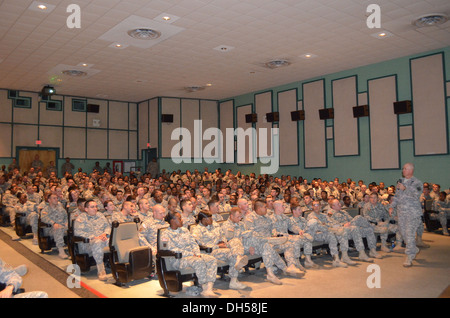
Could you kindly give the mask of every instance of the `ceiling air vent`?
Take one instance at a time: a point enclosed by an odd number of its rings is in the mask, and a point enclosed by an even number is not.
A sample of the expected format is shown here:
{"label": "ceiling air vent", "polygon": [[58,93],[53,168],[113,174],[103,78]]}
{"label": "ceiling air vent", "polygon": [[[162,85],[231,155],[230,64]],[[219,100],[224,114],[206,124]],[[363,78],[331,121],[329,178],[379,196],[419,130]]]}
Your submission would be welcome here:
{"label": "ceiling air vent", "polygon": [[189,92],[197,92],[197,91],[205,89],[205,87],[203,86],[187,86],[189,87],[185,87],[185,90]]}
{"label": "ceiling air vent", "polygon": [[414,20],[412,23],[418,27],[424,27],[433,26],[445,23],[448,19],[447,15],[439,13],[440,14],[428,14],[420,17]]}
{"label": "ceiling air vent", "polygon": [[129,36],[130,36],[136,39],[143,40],[151,40],[159,38],[161,35],[162,34],[158,31],[152,29],[144,28],[137,28],[139,29],[134,29],[127,32]]}
{"label": "ceiling air vent", "polygon": [[272,60],[265,63],[265,66],[272,69],[278,68],[290,65],[291,63],[289,61],[282,59],[278,60]]}
{"label": "ceiling air vent", "polygon": [[61,72],[65,75],[66,75],[74,77],[82,77],[87,75],[87,73],[83,71],[75,70],[64,70]]}

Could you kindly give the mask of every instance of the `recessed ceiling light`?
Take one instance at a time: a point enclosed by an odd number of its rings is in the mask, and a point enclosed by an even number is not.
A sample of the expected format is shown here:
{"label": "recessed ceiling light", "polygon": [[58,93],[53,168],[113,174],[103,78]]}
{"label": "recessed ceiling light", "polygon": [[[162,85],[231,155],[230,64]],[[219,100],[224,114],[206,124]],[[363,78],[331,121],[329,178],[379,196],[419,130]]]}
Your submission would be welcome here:
{"label": "recessed ceiling light", "polygon": [[299,56],[306,59],[309,59],[317,57],[317,55],[310,53],[306,53]]}
{"label": "recessed ceiling light", "polygon": [[371,35],[376,38],[382,39],[387,38],[393,36],[393,34],[387,31],[382,31],[372,34]]}
{"label": "recessed ceiling light", "polygon": [[204,86],[211,87],[213,85],[210,83],[208,83]]}
{"label": "recessed ceiling light", "polygon": [[214,48],[214,50],[216,50],[222,52],[227,52],[233,49],[234,49],[234,47],[226,45],[221,45],[219,46]]}
{"label": "recessed ceiling light", "polygon": [[429,14],[421,16],[416,19],[412,21],[412,24],[417,26],[418,27],[424,27],[433,26],[437,25],[442,24],[448,21],[448,16],[445,14],[440,13],[437,13],[433,14]]}
{"label": "recessed ceiling light", "polygon": [[153,19],[156,21],[158,21],[171,24],[172,23],[179,19],[179,17],[172,14],[166,13],[162,13]]}
{"label": "recessed ceiling light", "polygon": [[29,7],[27,8],[30,10],[35,11],[48,13],[52,11],[57,6],[50,4],[49,4],[39,1],[33,1]]}
{"label": "recessed ceiling light", "polygon": [[129,46],[121,43],[113,43],[108,46],[110,47],[119,49],[123,49]]}

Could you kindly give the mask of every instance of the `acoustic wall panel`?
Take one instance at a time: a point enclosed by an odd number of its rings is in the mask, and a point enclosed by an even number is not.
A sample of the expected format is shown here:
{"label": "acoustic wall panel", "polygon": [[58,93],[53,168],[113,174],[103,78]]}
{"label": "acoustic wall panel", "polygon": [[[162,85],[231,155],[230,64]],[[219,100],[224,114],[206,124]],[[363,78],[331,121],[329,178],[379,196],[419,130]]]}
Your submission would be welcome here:
{"label": "acoustic wall panel", "polygon": [[64,127],[64,153],[63,157],[77,158],[84,159],[86,156],[86,130],[83,128],[74,128]]}
{"label": "acoustic wall panel", "polygon": [[[209,128],[218,128],[218,104],[216,101],[204,100],[200,100],[200,114],[202,122],[202,136],[204,136],[204,132]],[[212,152],[211,154],[203,152],[202,154],[203,158],[213,159],[218,158],[220,149],[220,141],[217,141],[218,147],[215,149],[216,153]],[[205,140],[202,144],[202,149],[205,149],[205,146],[215,141],[211,140]]]}
{"label": "acoustic wall panel", "polygon": [[[183,158],[201,158],[201,135],[195,131],[195,121],[200,119],[199,115],[200,111],[200,104],[199,100],[195,99],[181,99],[181,127],[185,128],[190,134],[190,149],[183,149],[184,151],[182,155]],[[189,138],[184,133],[182,138]],[[196,143],[197,147],[197,153],[194,149]]]}
{"label": "acoustic wall panel", "polygon": [[39,140],[41,140],[41,147],[47,147],[58,148],[62,149],[62,141],[63,129],[62,127],[44,126],[39,126]]}
{"label": "acoustic wall panel", "polygon": [[394,114],[393,107],[393,102],[397,101],[396,90],[396,76],[389,76],[368,81],[368,98],[370,110],[370,115],[369,119],[370,127],[371,164],[371,169],[399,169],[399,159],[398,128],[397,115]]}
{"label": "acoustic wall panel", "polygon": [[[86,158],[91,159],[100,159],[108,157],[108,131],[101,129],[87,129],[87,137]],[[112,141],[117,143],[121,147],[127,150],[127,139],[124,144],[121,140],[117,139]],[[121,158],[128,158],[126,156]],[[111,143],[111,137],[110,139],[110,145]]]}
{"label": "acoustic wall panel", "polygon": [[[159,121],[160,123],[159,117],[158,102],[158,98],[154,98],[149,101],[148,121],[149,127],[149,137],[150,147],[153,148],[158,148],[159,136]],[[159,149],[158,150],[159,155],[161,155],[161,153]]]}
{"label": "acoustic wall panel", "polygon": [[327,166],[326,151],[325,120],[320,120],[319,113],[319,109],[323,109],[325,107],[324,94],[324,80],[317,80],[319,81],[310,82],[303,85],[303,106],[305,111],[304,132],[304,144],[305,168],[319,168]]}
{"label": "acoustic wall panel", "polygon": [[[256,130],[256,145],[257,157],[267,157],[272,155],[272,140],[270,132],[271,132],[272,124],[271,122],[267,122],[266,114],[272,112],[272,92],[267,92],[262,93],[258,94],[255,94],[255,112],[259,120],[258,121],[255,126]],[[265,150],[266,155],[262,154],[262,149],[260,149],[260,143],[263,143],[265,146],[266,152]],[[267,133],[265,136],[264,140],[260,140],[264,137],[260,133],[260,128],[264,129]]]}
{"label": "acoustic wall panel", "polygon": [[114,101],[110,101],[109,104],[109,128],[112,129],[128,129],[127,116],[128,118],[128,103],[124,102]]}
{"label": "acoustic wall panel", "polygon": [[291,112],[297,110],[297,89],[292,89],[278,93],[278,107],[280,119],[279,122],[279,144],[280,166],[289,165],[298,165],[298,122],[291,119]]}
{"label": "acoustic wall panel", "polygon": [[[251,164],[255,163],[254,152],[255,147],[254,140],[253,130],[248,128],[252,128],[252,123],[246,123],[245,115],[252,113],[252,104],[248,105],[242,106],[237,107],[236,112],[236,126],[237,144],[236,155],[237,153],[237,158],[236,162],[239,164]],[[243,130],[238,130],[239,127]]]}
{"label": "acoustic wall panel", "polygon": [[11,157],[11,125],[9,124],[0,124],[0,137],[1,135],[0,142],[0,157]]}
{"label": "acoustic wall panel", "polygon": [[[413,59],[411,61],[412,99],[413,118],[414,120],[414,143],[415,155],[423,155],[446,154],[448,153],[446,104],[445,81],[443,71],[443,58],[441,53],[429,56]],[[433,131],[430,136],[430,129]]]}
{"label": "acoustic wall panel", "polygon": [[65,98],[64,109],[64,125],[67,126],[72,126],[85,127],[86,125],[86,112],[80,111],[76,111],[72,110],[72,105],[73,99],[78,99],[85,100],[85,99],[74,97],[66,96]]}
{"label": "acoustic wall panel", "polygon": [[346,78],[332,81],[332,93],[334,113],[334,130],[333,134],[334,142],[334,156],[340,156],[359,155],[358,126],[358,119],[353,117],[353,106],[357,106],[356,76]]}
{"label": "acoustic wall panel", "polygon": [[[99,113],[87,112],[87,127],[96,128],[108,128],[108,101],[106,100],[88,99],[87,102],[89,104],[99,105]],[[128,118],[128,108],[125,106],[124,111],[121,115],[122,115],[122,121],[124,121],[125,126],[127,126]],[[124,104],[127,105],[127,103]]]}
{"label": "acoustic wall panel", "polygon": [[180,139],[171,140],[172,133],[175,129],[180,127],[180,105],[181,101],[177,98],[161,98],[161,114],[173,114],[173,123],[161,123],[161,151],[160,153],[163,158],[171,158],[171,152],[174,147],[178,147]]}
{"label": "acoustic wall panel", "polygon": [[9,90],[3,89],[1,90],[0,91],[0,122],[11,122],[12,120],[12,102],[8,97],[8,91]]}
{"label": "acoustic wall panel", "polygon": [[[45,125],[62,125],[63,123],[63,113],[62,109],[60,110],[51,110],[47,109],[47,103],[43,102],[39,102],[39,123]],[[52,102],[53,101],[60,101],[62,106],[64,102],[64,97],[62,96],[57,95],[51,97]]]}
{"label": "acoustic wall panel", "polygon": [[31,98],[31,108],[13,107],[13,122],[18,123],[37,124],[38,119],[39,97],[38,93],[26,92],[20,92],[20,97],[27,97]]}
{"label": "acoustic wall panel", "polygon": [[129,130],[137,130],[137,104],[135,103],[128,103],[129,121]]}
{"label": "acoustic wall panel", "polygon": [[129,133],[128,144],[128,148],[129,154],[128,159],[132,160],[136,160],[138,159],[137,146],[137,132],[133,131],[130,131]]}
{"label": "acoustic wall panel", "polygon": [[129,149],[128,144],[128,131],[110,130],[109,133],[109,151],[108,158],[112,160],[127,159],[128,157],[128,153]]}
{"label": "acoustic wall panel", "polygon": [[[145,101],[138,104],[138,132],[139,146],[139,150],[146,149],[147,147],[147,143],[149,143],[149,105],[150,101]],[[141,152],[140,150],[139,153]]]}
{"label": "acoustic wall panel", "polygon": [[28,147],[36,147],[36,142],[38,135],[38,126],[32,125],[26,125],[14,124],[13,127],[13,157],[17,156],[15,152],[17,146]]}
{"label": "acoustic wall panel", "polygon": [[227,162],[226,158],[227,158],[227,146],[230,150],[228,156],[232,159],[227,161],[230,162],[234,162],[234,137],[227,139],[226,129],[230,128],[234,130],[234,105],[233,100],[230,100],[219,103],[219,127],[222,133],[222,140],[220,143],[221,154],[220,155],[222,162]]}

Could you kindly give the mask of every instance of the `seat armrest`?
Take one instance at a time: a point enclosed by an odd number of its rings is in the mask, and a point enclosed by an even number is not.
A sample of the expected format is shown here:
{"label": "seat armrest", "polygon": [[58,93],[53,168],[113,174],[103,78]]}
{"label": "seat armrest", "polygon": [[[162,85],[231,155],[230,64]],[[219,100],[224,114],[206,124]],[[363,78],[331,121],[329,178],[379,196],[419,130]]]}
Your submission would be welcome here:
{"label": "seat armrest", "polygon": [[210,247],[200,245],[200,247],[199,245],[201,251],[204,251],[209,254],[214,250]]}
{"label": "seat armrest", "polygon": [[159,252],[158,250],[158,255],[162,257],[175,257],[177,259],[181,259],[182,257],[182,253],[175,252],[168,250],[160,250]]}
{"label": "seat armrest", "polygon": [[86,238],[78,236],[73,236],[73,242],[77,242],[88,243],[91,241],[87,238]]}

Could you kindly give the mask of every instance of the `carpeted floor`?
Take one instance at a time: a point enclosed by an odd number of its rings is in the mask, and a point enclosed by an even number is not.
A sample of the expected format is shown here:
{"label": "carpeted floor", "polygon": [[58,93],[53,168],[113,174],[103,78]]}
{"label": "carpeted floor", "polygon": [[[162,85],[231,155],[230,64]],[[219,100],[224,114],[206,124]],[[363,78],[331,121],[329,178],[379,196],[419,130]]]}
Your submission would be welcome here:
{"label": "carpeted floor", "polygon": [[[276,286],[266,281],[264,268],[253,270],[251,275],[241,274],[239,278],[241,282],[247,284],[249,288],[239,291],[228,289],[228,282],[218,279],[214,285],[215,291],[222,298],[245,298],[249,299],[280,298],[428,298],[449,297],[450,273],[450,237],[443,236],[439,233],[424,233],[424,241],[432,247],[422,248],[411,268],[402,267],[404,255],[399,253],[380,253],[384,257],[370,262],[357,262],[357,265],[346,268],[332,268],[331,257],[327,255],[320,255],[312,258],[321,268],[308,270],[303,278],[297,279],[279,275],[284,285]],[[15,266],[24,263],[29,266],[29,272],[24,278],[24,289],[29,290],[45,290],[51,298],[93,298],[97,297],[120,298],[162,298],[162,291],[158,281],[145,279],[133,282],[124,287],[118,287],[109,282],[101,282],[97,279],[95,267],[88,273],[82,275],[80,288],[68,288],[67,283],[70,278],[66,267],[71,264],[70,260],[62,260],[58,258],[56,250],[42,254],[37,246],[32,245],[31,239],[23,239],[17,242],[11,240],[12,228],[1,227],[0,232],[0,257],[5,261]],[[175,298],[198,298],[187,295],[185,287],[182,292],[174,294]],[[357,256],[356,252],[349,255],[356,260]],[[370,286],[374,283],[379,283],[379,286]]]}

